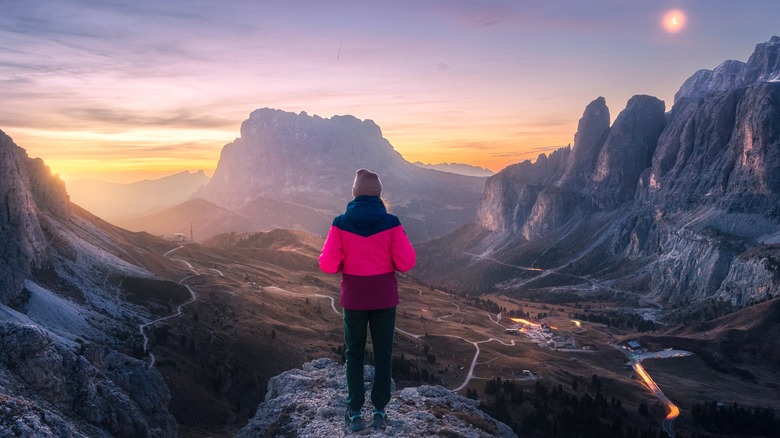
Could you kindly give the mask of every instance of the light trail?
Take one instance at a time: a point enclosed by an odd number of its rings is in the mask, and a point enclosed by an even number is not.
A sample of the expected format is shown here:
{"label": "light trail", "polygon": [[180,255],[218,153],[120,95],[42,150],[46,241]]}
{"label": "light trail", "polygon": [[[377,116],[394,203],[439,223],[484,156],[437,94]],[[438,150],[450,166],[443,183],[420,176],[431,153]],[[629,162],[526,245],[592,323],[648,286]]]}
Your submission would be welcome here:
{"label": "light trail", "polygon": [[662,425],[663,429],[670,437],[674,438],[675,434],[671,427],[671,423],[680,413],[679,408],[667,398],[663,392],[646,371],[643,366],[632,358],[631,360],[633,368],[642,379],[650,391],[670,409]]}
{"label": "light trail", "polygon": [[[519,318],[510,318],[511,321],[535,327],[535,328],[539,329],[543,326],[542,325],[538,323],[534,323],[525,319]],[[558,328],[554,326],[550,325],[550,328],[553,329],[557,330]]]}
{"label": "light trail", "polygon": [[509,318],[514,322],[524,324],[541,328],[541,324],[535,323],[532,322],[525,319],[519,318]]}

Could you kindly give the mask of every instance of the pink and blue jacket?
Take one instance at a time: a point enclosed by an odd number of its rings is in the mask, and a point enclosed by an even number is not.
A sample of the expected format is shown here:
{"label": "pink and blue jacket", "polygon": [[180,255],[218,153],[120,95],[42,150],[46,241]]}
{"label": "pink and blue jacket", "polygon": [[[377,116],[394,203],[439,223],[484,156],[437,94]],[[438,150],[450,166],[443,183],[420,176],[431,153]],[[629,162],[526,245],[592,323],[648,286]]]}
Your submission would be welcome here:
{"label": "pink and blue jacket", "polygon": [[388,213],[380,198],[373,196],[358,196],[348,204],[345,213],[336,217],[333,222],[319,258],[319,266],[322,271],[332,274],[342,272],[340,303],[343,308],[351,310],[373,310],[393,307],[399,304],[396,271],[404,272],[413,268],[416,262],[416,254],[398,218]]}

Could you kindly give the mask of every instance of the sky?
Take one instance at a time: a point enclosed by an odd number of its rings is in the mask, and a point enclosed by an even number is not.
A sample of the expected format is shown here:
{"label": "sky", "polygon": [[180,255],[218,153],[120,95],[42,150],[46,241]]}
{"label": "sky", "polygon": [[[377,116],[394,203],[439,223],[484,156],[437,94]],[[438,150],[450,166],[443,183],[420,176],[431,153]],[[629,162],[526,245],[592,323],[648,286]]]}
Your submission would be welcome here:
{"label": "sky", "polygon": [[254,109],[266,107],[326,117],[348,114],[375,121],[394,148],[410,161],[466,163],[496,170],[572,143],[579,118],[589,101],[605,96],[613,121],[633,94],[649,94],[664,100],[668,111],[681,82],[701,68],[713,69],[725,59],[747,60],[756,45],[780,33],[780,1],[664,0],[523,1],[453,0],[340,1],[286,0],[161,1],[157,0],[0,0],[0,128],[31,156],[40,157],[66,181],[85,177],[121,183],[156,178],[186,170],[214,172],[222,147],[239,136],[240,125]]}

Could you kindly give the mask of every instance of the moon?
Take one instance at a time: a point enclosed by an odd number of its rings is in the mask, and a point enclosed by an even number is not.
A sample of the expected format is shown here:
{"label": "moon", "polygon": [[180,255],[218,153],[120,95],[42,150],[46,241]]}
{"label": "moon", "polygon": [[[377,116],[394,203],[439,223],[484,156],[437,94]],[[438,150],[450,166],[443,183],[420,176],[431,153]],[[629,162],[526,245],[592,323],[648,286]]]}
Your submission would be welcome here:
{"label": "moon", "polygon": [[672,9],[665,13],[662,19],[662,25],[666,32],[671,33],[675,33],[679,32],[684,28],[686,21],[686,15],[680,10],[676,9]]}

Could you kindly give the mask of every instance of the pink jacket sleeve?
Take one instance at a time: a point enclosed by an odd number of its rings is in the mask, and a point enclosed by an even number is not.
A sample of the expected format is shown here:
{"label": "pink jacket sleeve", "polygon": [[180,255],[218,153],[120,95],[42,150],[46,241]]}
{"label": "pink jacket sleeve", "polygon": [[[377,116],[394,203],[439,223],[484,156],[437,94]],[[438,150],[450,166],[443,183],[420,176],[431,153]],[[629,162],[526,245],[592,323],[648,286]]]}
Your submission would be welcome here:
{"label": "pink jacket sleeve", "polygon": [[319,257],[319,266],[322,271],[326,273],[333,274],[340,272],[343,266],[344,255],[343,250],[340,233],[337,227],[332,226],[324,243],[321,255]]}
{"label": "pink jacket sleeve", "polygon": [[394,265],[397,271],[404,272],[410,270],[416,265],[416,253],[409,240],[402,226],[395,227],[391,246],[391,254]]}

